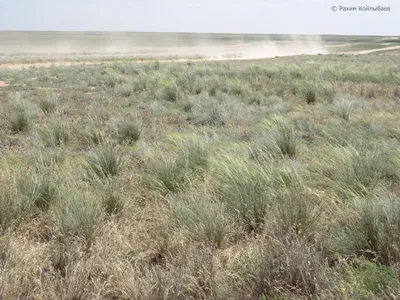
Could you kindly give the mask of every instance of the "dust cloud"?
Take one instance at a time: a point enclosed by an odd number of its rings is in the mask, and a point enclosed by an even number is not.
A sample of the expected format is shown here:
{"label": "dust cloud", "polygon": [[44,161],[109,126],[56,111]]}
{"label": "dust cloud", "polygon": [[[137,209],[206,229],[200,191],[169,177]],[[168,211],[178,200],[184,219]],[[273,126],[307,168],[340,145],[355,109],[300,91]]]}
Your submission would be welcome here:
{"label": "dust cloud", "polygon": [[227,59],[258,59],[279,56],[286,56],[306,54],[325,54],[329,52],[318,36],[281,36],[273,40],[272,36],[261,35],[202,34],[178,33],[112,33],[90,32],[0,32],[0,54],[5,55],[14,55],[18,54],[31,55],[97,55],[112,56],[117,55],[124,56],[153,57],[158,56],[162,57],[171,56],[180,57],[199,56],[208,59],[222,60]]}

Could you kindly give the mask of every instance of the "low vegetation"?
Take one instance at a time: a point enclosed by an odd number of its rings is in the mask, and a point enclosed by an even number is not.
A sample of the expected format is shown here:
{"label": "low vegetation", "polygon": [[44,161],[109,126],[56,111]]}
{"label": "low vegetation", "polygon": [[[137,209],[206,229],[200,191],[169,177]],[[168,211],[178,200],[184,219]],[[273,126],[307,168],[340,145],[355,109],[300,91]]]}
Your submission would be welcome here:
{"label": "low vegetation", "polygon": [[399,267],[400,263],[400,116],[398,56],[374,55],[359,56],[321,55],[292,57],[253,61],[127,63],[122,60],[114,63],[14,70],[0,69],[0,78],[10,84],[0,88],[0,263],[2,278],[0,297],[6,299],[325,299],[396,299],[400,291]]}

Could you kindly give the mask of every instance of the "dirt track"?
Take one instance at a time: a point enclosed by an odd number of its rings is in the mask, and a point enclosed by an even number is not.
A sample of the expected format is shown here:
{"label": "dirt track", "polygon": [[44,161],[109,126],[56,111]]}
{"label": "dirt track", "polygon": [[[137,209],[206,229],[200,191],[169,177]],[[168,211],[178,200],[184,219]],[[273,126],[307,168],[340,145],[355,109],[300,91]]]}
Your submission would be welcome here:
{"label": "dirt track", "polygon": [[344,53],[349,54],[368,54],[378,52],[391,50],[395,50],[400,49],[400,46],[392,46],[388,47],[375,49],[364,50],[360,51],[344,52]]}

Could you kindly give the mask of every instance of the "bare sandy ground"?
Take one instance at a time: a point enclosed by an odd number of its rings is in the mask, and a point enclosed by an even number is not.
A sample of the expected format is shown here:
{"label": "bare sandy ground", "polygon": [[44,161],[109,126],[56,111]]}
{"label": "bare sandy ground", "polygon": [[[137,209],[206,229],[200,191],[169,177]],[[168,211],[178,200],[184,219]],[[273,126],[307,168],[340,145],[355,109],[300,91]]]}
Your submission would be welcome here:
{"label": "bare sandy ground", "polygon": [[390,46],[392,47],[388,47],[376,49],[371,49],[359,51],[345,52],[347,54],[368,54],[378,52],[391,50],[395,50],[400,49],[400,46]]}
{"label": "bare sandy ground", "polygon": [[[102,57],[102,61],[97,61],[92,58],[96,56],[89,55],[79,56],[79,61],[63,61],[62,59],[49,62],[25,63],[6,63],[0,64],[0,69],[19,69],[28,68],[32,66],[37,67],[65,66],[86,65],[92,65],[118,62],[115,57],[125,57],[121,62],[130,63],[141,63],[154,61],[156,59],[139,59],[139,57],[157,57],[160,62],[204,61],[239,60],[260,59],[278,56],[288,56],[306,54],[324,54],[328,53],[324,46],[317,40],[298,41],[295,40],[287,42],[276,42],[266,41],[245,43],[241,43],[226,45],[205,45],[193,47],[182,46],[178,47],[149,47],[135,48],[134,55],[127,53],[124,54],[118,53],[114,56],[111,54],[101,55],[96,58]],[[178,59],[167,59],[168,55],[170,57],[182,57]],[[107,57],[113,57],[113,60],[107,61]],[[193,57],[203,57],[200,59],[193,59]],[[186,57],[192,57],[191,59]]]}
{"label": "bare sandy ground", "polygon": [[2,81],[0,81],[0,88],[8,86],[8,84],[6,82]]}
{"label": "bare sandy ground", "polygon": [[334,44],[328,45],[325,47],[329,48],[342,47],[351,46],[355,44],[349,43],[345,44]]}
{"label": "bare sandy ground", "polygon": [[[158,56],[161,58],[156,61],[163,62],[189,62],[235,60],[240,60],[261,59],[273,57],[298,55],[307,54],[327,54],[331,52],[327,48],[335,47],[350,46],[353,44],[328,45],[324,46],[317,42],[310,42],[306,43],[293,41],[295,42],[256,42],[222,46],[184,47],[171,47],[143,48],[141,53],[151,56]],[[157,59],[140,59],[136,58],[120,60],[111,60],[107,61],[106,57],[113,57],[112,53],[106,56],[100,61],[90,60],[93,55],[87,54],[87,60],[79,61],[66,61],[60,60],[48,62],[22,63],[8,63],[0,64],[0,69],[23,69],[32,67],[41,68],[70,66],[89,65],[120,63],[140,63],[153,62]],[[400,46],[392,46],[383,48],[348,52],[341,52],[347,54],[368,54],[376,52],[400,49]],[[198,59],[191,58],[165,59],[167,55],[177,57],[202,56]],[[6,84],[0,81],[0,87]],[[124,55],[116,54],[116,57]]]}

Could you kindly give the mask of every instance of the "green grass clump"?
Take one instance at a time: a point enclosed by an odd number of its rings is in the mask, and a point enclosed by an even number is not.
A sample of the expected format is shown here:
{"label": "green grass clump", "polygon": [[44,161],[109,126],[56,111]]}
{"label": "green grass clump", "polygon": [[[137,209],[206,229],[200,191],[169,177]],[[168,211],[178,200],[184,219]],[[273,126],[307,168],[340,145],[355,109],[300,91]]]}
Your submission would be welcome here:
{"label": "green grass clump", "polygon": [[306,103],[309,104],[315,104],[317,100],[317,97],[316,92],[314,88],[307,88],[305,92]]}
{"label": "green grass clump", "polygon": [[258,229],[264,222],[269,207],[275,196],[274,191],[271,187],[271,172],[257,164],[240,158],[229,157],[226,161],[222,162],[215,176],[215,182],[217,193],[221,201],[225,202],[228,209],[232,214],[237,216],[240,221],[244,223],[248,230]]}
{"label": "green grass clump", "polygon": [[122,83],[125,81],[125,77],[119,74],[113,72],[109,72],[103,76],[103,82],[105,86],[112,88],[116,87],[117,85]]}
{"label": "green grass clump", "polygon": [[375,150],[362,150],[358,151],[353,148],[345,149],[344,147],[342,154],[343,161],[334,164],[333,182],[340,194],[345,197],[351,197],[355,195],[367,195],[378,183],[382,178],[395,176],[395,171],[391,163],[389,154],[383,151]]}
{"label": "green grass clump", "polygon": [[110,215],[117,215],[122,212],[124,207],[124,203],[120,192],[120,188],[118,184],[115,180],[111,179],[106,182],[100,189],[102,193],[102,201],[105,212]]}
{"label": "green grass clump", "polygon": [[300,118],[295,121],[294,124],[296,131],[298,131],[302,139],[305,139],[311,141],[316,138],[316,128],[315,124],[312,119],[305,117],[304,118]]}
{"label": "green grass clump", "polygon": [[110,146],[106,146],[97,149],[92,155],[90,155],[85,159],[84,164],[87,171],[90,176],[94,175],[100,178],[108,178],[117,176],[121,172],[122,164],[122,157],[121,153],[118,148]]}
{"label": "green grass clump", "polygon": [[64,238],[71,237],[69,236],[83,238],[88,249],[93,241],[96,226],[101,215],[101,206],[99,201],[89,194],[87,190],[83,190],[74,183],[67,183],[66,186],[63,186],[60,192],[61,196],[59,200],[52,208],[50,215],[50,219],[53,231],[55,235],[59,235]]}
{"label": "green grass clump", "polygon": [[283,124],[278,127],[276,139],[276,143],[280,150],[283,155],[286,155],[292,158],[296,156],[298,146],[298,141],[297,134],[293,127],[289,125],[285,124]]}
{"label": "green grass clump", "polygon": [[60,95],[55,93],[45,93],[43,96],[42,94],[39,100],[39,106],[43,113],[47,115],[48,115],[56,111],[58,104],[59,106],[59,101]]}
{"label": "green grass clump", "polygon": [[297,184],[297,185],[286,187],[277,192],[277,196],[273,205],[272,205],[270,214],[272,214],[271,219],[274,219],[272,226],[276,226],[276,230],[284,235],[287,234],[295,234],[299,236],[303,236],[309,238],[314,236],[315,232],[318,232],[318,227],[320,219],[320,214],[319,210],[313,202],[311,197],[308,196],[302,185]]}
{"label": "green grass clump", "polygon": [[211,246],[221,247],[224,240],[228,235],[230,223],[225,211],[226,211],[225,205],[210,195],[194,195],[186,196],[185,194],[175,197],[170,200],[170,204],[173,216],[175,219],[179,228],[189,231],[193,239],[201,239],[206,240]]}
{"label": "green grass clump", "polygon": [[399,287],[396,271],[392,268],[367,261],[362,261],[358,267],[347,267],[345,281],[349,289],[353,291],[354,296],[358,296],[364,299],[369,299],[373,295],[379,295],[380,298],[390,298],[392,294],[397,292]]}
{"label": "green grass clump", "polygon": [[57,198],[58,194],[58,181],[56,173],[47,170],[43,170],[36,173],[31,174],[27,174],[18,178],[17,185],[19,191],[22,197],[26,197],[26,202],[31,204],[34,208],[40,211],[46,211],[52,203],[54,203]]}
{"label": "green grass clump", "polygon": [[43,130],[41,132],[41,137],[43,142],[46,147],[52,147],[63,146],[67,144],[70,138],[66,123],[60,119],[55,119],[45,126]]}
{"label": "green grass clump", "polygon": [[146,174],[154,188],[162,193],[175,192],[182,189],[188,185],[188,179],[191,177],[198,177],[203,174],[209,168],[210,155],[209,148],[212,144],[208,138],[202,135],[197,135],[189,138],[178,138],[170,142],[175,146],[175,151],[167,150],[164,145],[158,149],[158,153],[149,151],[146,160]]}
{"label": "green grass clump", "polygon": [[179,190],[186,184],[188,176],[188,170],[186,162],[173,154],[159,154],[147,159],[146,168],[146,174],[149,179],[150,185],[155,189],[165,194],[169,192],[174,192]]}
{"label": "green grass clump", "polygon": [[31,123],[31,119],[29,114],[25,111],[16,111],[18,112],[13,112],[10,121],[11,130],[14,134],[15,133],[26,131],[29,127]]}
{"label": "green grass clump", "polygon": [[355,200],[352,207],[354,212],[353,217],[350,221],[351,227],[347,233],[349,242],[347,248],[363,257],[377,261],[388,266],[400,262],[400,239],[397,233],[397,229],[400,225],[399,219],[400,213],[400,202],[398,197],[386,195],[376,196],[365,199],[359,198]]}
{"label": "green grass clump", "polygon": [[129,117],[124,117],[126,118],[121,118],[115,121],[115,132],[116,132],[119,143],[124,144],[122,143],[131,144],[135,142],[136,142],[140,139],[141,133],[141,128],[139,122],[137,118]]}
{"label": "green grass clump", "polygon": [[16,187],[14,182],[10,180],[4,184],[6,184],[9,186],[3,186],[0,195],[0,222],[1,230],[4,231],[8,230],[11,227],[17,226],[24,221],[31,218],[33,214],[33,210],[32,203],[28,197],[23,197]]}
{"label": "green grass clump", "polygon": [[107,143],[110,142],[110,135],[104,127],[102,123],[102,120],[100,116],[94,115],[96,116],[90,117],[88,119],[88,123],[86,127],[79,133],[81,134],[80,139],[81,139],[83,143],[90,145],[92,144],[97,145],[102,145]]}
{"label": "green grass clump", "polygon": [[9,116],[8,116],[12,133],[17,133],[25,131],[29,129],[32,124],[35,114],[33,105],[27,101],[21,98],[23,96],[19,93],[15,93],[11,98],[9,102]]}
{"label": "green grass clump", "polygon": [[34,164],[30,164],[24,168],[8,174],[0,195],[0,220],[1,228],[5,230],[10,227],[17,226],[22,223],[30,220],[36,216],[48,210],[50,206],[55,203],[58,197],[58,184],[60,183],[58,173],[54,168],[38,163]]}

